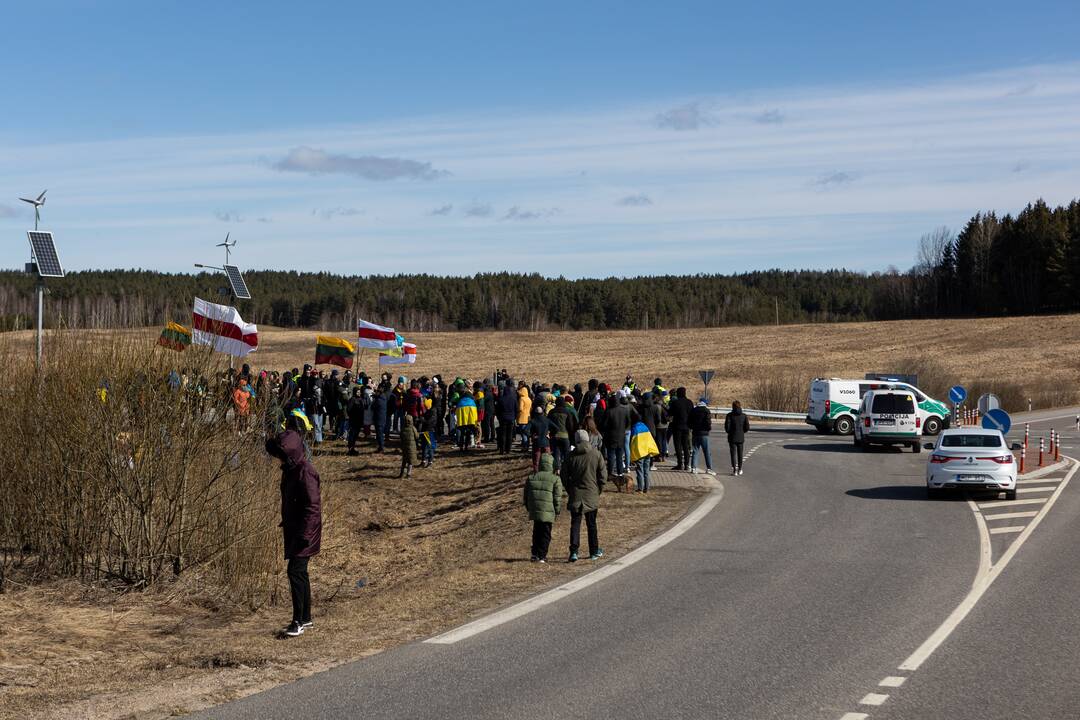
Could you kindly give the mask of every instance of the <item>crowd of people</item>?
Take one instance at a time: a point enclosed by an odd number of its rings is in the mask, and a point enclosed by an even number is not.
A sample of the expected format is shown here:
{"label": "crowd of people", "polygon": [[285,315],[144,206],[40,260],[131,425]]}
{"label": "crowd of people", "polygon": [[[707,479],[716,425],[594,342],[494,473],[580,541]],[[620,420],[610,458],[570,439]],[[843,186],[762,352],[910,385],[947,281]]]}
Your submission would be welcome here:
{"label": "crowd of people", "polygon": [[[659,377],[643,389],[629,375],[618,388],[594,379],[574,386],[513,379],[505,369],[482,379],[381,375],[319,370],[307,365],[284,372],[253,372],[246,365],[224,378],[238,423],[244,426],[260,403],[270,403],[266,450],[282,464],[282,524],[294,613],[285,635],[296,636],[311,628],[308,559],[319,551],[321,531],[320,479],[310,459],[327,440],[345,441],[348,455],[356,455],[361,441],[371,443],[373,452],[400,451],[400,478],[411,478],[414,469],[435,465],[440,447],[466,454],[493,444],[498,456],[525,455],[533,468],[524,485],[524,504],[533,523],[531,560],[546,563],[553,524],[565,504],[571,515],[568,562],[579,561],[581,523],[586,525],[589,559],[603,558],[597,523],[600,493],[608,482],[620,492],[632,492],[646,494],[651,490],[653,466],[673,461],[672,471],[715,474],[709,442],[713,415],[704,398],[692,402],[684,386],[669,392]],[[742,473],[742,446],[750,425],[737,400],[725,420],[733,475]]]}

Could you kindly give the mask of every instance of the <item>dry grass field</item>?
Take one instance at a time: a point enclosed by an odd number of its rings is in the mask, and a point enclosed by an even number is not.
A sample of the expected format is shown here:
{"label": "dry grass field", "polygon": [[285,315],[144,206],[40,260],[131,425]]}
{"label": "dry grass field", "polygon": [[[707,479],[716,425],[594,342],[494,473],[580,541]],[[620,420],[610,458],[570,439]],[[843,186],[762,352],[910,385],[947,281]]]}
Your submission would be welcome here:
{"label": "dry grass field", "polygon": [[[684,385],[692,392],[701,392],[698,369],[715,369],[712,396],[720,404],[736,397],[752,402],[762,380],[780,378],[797,387],[797,403],[804,402],[808,379],[817,376],[861,377],[867,371],[898,372],[920,370],[924,389],[933,393],[957,382],[981,387],[1011,385],[1015,395],[1035,396],[1037,406],[1071,401],[1055,391],[1076,388],[1080,379],[1080,315],[1059,316],[745,327],[665,331],[409,333],[407,327],[397,329],[418,346],[418,362],[409,369],[396,368],[409,376],[440,374],[476,378],[488,376],[497,368],[507,368],[514,378],[572,384],[594,378],[620,385],[628,371],[643,385],[659,375],[670,388]],[[259,350],[247,358],[253,367],[283,370],[313,361],[315,331],[262,328]],[[367,350],[359,365],[371,375],[380,372],[375,355]],[[32,344],[31,333],[10,334],[8,341]],[[158,329],[124,332],[155,337]],[[344,330],[337,335],[350,339],[353,333]]]}
{"label": "dry grass field", "polygon": [[[433,469],[415,470],[410,480],[396,479],[400,457],[395,449],[382,456],[366,443],[358,457],[346,457],[343,443],[329,442],[315,460],[323,479],[324,526],[323,551],[311,564],[316,629],[295,640],[279,640],[277,632],[290,618],[283,563],[280,581],[285,604],[251,611],[187,584],[162,585],[143,592],[59,580],[25,585],[9,579],[9,591],[0,595],[0,718],[158,718],[190,712],[448,629],[489,609],[594,569],[592,562],[566,563],[569,514],[563,511],[554,528],[549,565],[528,562],[531,526],[521,505],[521,488],[530,466],[522,455],[502,459],[491,448],[460,455],[443,447]],[[602,498],[601,540],[609,557],[616,558],[674,522],[700,495],[692,489],[657,488],[647,496],[605,492]]]}
{"label": "dry grass field", "polygon": [[[397,480],[397,451],[380,456],[366,443],[359,457],[347,457],[336,441],[315,459],[322,476],[326,519],[323,554],[312,564],[317,630],[293,642],[275,639],[289,609],[233,605],[192,583],[164,582],[143,591],[11,574],[0,598],[0,717],[99,718],[162,717],[217,703],[424,636],[587,570],[589,564],[536,566],[527,562],[529,533],[519,494],[528,469],[524,458],[499,459],[490,449],[462,457],[444,450],[434,470],[417,470],[409,481]],[[667,386],[699,390],[698,369],[716,369],[712,396],[720,404],[739,396],[748,404],[802,409],[809,377],[860,376],[867,371],[919,371],[923,388],[939,396],[954,382],[1001,393],[1013,411],[1029,397],[1039,406],[1075,403],[1080,356],[1080,315],[1052,317],[734,328],[647,332],[442,333],[406,335],[419,346],[419,362],[403,374],[483,377],[506,367],[515,378],[572,384],[593,378],[619,384],[629,371],[643,385],[660,375]],[[601,531],[605,548],[615,557],[671,523],[696,500],[695,491],[660,488],[648,496],[605,494]],[[247,359],[256,368],[286,369],[312,361],[315,332],[262,328],[260,350]],[[144,337],[148,351],[169,353],[152,345],[158,329],[80,334],[106,346],[139,347]],[[0,334],[0,350],[32,351],[30,333]],[[567,518],[556,525],[552,557],[565,553]],[[380,371],[373,353],[367,352],[360,366],[371,374]]]}

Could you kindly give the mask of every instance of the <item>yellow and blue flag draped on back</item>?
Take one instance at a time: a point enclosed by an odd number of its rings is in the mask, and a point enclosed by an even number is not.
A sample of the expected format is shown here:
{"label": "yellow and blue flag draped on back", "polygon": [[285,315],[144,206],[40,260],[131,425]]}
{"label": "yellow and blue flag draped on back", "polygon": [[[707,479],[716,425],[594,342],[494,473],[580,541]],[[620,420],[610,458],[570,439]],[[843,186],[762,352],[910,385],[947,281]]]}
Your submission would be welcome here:
{"label": "yellow and blue flag draped on back", "polygon": [[638,421],[631,430],[630,445],[630,458],[631,462],[637,462],[643,458],[656,456],[660,454],[658,448],[652,435],[644,423]]}

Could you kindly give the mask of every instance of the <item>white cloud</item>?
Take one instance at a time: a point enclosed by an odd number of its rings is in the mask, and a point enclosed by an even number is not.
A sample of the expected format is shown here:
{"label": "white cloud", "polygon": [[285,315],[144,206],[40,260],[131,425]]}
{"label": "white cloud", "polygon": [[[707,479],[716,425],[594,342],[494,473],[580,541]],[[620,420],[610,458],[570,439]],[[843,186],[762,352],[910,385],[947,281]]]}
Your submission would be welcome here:
{"label": "white cloud", "polygon": [[542,219],[552,217],[561,213],[559,208],[551,208],[531,210],[521,208],[517,206],[512,206],[502,218],[504,220],[529,221]]}
{"label": "white cloud", "polygon": [[653,205],[652,199],[647,195],[643,193],[638,193],[621,197],[616,203],[618,206],[637,207],[649,206]]}
{"label": "white cloud", "polygon": [[324,220],[330,220],[336,217],[350,217],[364,214],[364,211],[356,208],[348,207],[339,206],[330,208],[312,210],[312,215],[317,215]]}
{"label": "white cloud", "polygon": [[[776,266],[815,267],[850,264],[854,256],[868,269],[911,265],[918,236],[940,225],[956,227],[980,209],[1014,213],[1036,197],[1061,204],[1080,192],[1080,63],[950,78],[929,84],[783,90],[669,102],[666,107],[695,108],[684,120],[697,118],[696,132],[659,131],[649,120],[662,105],[656,102],[602,111],[454,117],[243,134],[42,145],[0,140],[0,155],[13,167],[27,168],[16,187],[0,188],[0,198],[15,198],[27,187],[51,187],[45,221],[63,242],[65,265],[72,268],[132,265],[175,271],[190,268],[193,239],[215,237],[220,226],[214,208],[228,217],[273,218],[273,223],[248,222],[236,261],[257,266],[318,270],[333,249],[336,272],[395,272],[420,254],[440,257],[439,273],[505,269],[546,272],[552,258],[560,258],[557,273],[590,272],[586,257],[605,257],[603,273],[730,271]],[[425,158],[399,180],[452,167],[455,174],[439,182],[373,182],[364,185],[362,199],[352,178],[362,167],[348,161],[371,159]],[[368,212],[310,230],[313,208],[350,208],[362,203]],[[268,172],[285,148],[320,148],[315,162],[295,162],[293,172]],[[23,262],[21,246],[0,244],[0,268]],[[619,200],[640,195],[663,200],[638,213]],[[777,125],[753,121],[774,108],[799,121]],[[862,249],[855,255],[843,248],[849,240]],[[403,171],[382,165],[383,178]],[[431,215],[444,217],[433,234]]]}
{"label": "white cloud", "polygon": [[241,223],[245,221],[238,213],[230,211],[223,211],[219,210],[214,212],[214,215],[218,221],[232,223]]}
{"label": "white cloud", "polygon": [[656,127],[681,131],[690,130],[696,130],[704,126],[708,126],[715,123],[713,116],[703,109],[700,102],[691,102],[660,113],[655,116],[654,121]]}
{"label": "white cloud", "polygon": [[306,146],[291,149],[287,155],[272,166],[279,171],[308,173],[313,175],[332,174],[344,174],[375,181],[386,181],[400,178],[430,180],[448,176],[448,172],[434,169],[431,163],[395,157],[382,157],[367,155],[354,157],[343,154],[333,154]]}

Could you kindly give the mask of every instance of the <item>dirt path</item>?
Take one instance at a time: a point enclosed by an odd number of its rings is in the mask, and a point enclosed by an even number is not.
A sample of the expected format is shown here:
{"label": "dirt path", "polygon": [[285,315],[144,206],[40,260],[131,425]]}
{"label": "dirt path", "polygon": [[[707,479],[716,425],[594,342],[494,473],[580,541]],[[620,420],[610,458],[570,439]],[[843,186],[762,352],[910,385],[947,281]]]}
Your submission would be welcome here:
{"label": "dirt path", "polygon": [[[411,480],[397,480],[398,454],[377,455],[366,447],[358,458],[346,457],[339,443],[330,443],[316,461],[323,478],[325,521],[323,552],[312,564],[316,630],[294,640],[279,640],[275,633],[288,621],[288,592],[283,572],[271,579],[280,601],[277,606],[253,611],[227,605],[201,591],[196,581],[121,595],[109,588],[88,588],[68,581],[20,587],[0,597],[0,717],[97,718],[155,718],[190,712],[450,628],[485,611],[590,570],[592,563],[563,564],[569,522],[565,511],[555,526],[551,564],[528,563],[530,526],[521,506],[521,488],[529,466],[522,457],[502,458],[489,449],[464,455],[444,451],[433,469],[415,471]],[[601,514],[602,541],[611,559],[676,521],[698,498],[696,490],[660,488],[646,497],[605,492]]]}

